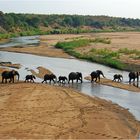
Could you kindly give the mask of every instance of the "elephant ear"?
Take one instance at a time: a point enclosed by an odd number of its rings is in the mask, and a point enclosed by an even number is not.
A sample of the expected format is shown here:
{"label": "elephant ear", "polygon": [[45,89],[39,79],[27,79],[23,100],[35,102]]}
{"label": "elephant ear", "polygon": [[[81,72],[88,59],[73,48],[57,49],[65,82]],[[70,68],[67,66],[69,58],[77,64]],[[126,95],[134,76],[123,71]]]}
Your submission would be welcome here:
{"label": "elephant ear", "polygon": [[12,74],[15,75],[16,73],[16,71],[14,70],[12,70]]}

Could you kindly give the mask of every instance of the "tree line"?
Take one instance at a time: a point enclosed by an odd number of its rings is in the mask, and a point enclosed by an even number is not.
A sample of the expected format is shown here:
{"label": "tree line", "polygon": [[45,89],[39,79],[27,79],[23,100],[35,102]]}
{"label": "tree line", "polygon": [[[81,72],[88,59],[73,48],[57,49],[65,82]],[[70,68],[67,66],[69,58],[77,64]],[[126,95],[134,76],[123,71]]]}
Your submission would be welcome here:
{"label": "tree line", "polygon": [[0,34],[9,33],[17,33],[21,35],[27,34],[25,32],[31,33],[32,35],[32,32],[40,34],[46,33],[50,34],[69,33],[91,32],[110,31],[131,31],[135,30],[139,31],[140,27],[140,19],[122,18],[113,17],[105,16],[92,16],[86,15],[88,16],[78,15],[49,15],[29,14],[24,14],[6,13],[0,12]]}

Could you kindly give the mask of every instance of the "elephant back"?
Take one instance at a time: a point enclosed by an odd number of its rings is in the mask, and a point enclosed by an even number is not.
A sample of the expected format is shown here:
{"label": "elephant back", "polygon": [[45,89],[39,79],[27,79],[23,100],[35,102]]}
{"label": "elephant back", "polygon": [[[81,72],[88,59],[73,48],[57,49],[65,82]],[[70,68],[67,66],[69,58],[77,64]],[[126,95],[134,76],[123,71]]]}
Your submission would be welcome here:
{"label": "elephant back", "polygon": [[12,71],[3,71],[1,75],[2,75],[2,77],[8,78],[12,76],[13,76],[12,73]]}
{"label": "elephant back", "polygon": [[68,79],[77,79],[77,75],[78,76],[76,72],[71,72],[68,77],[70,78]]}
{"label": "elephant back", "polygon": [[9,72],[7,71],[3,71],[1,75],[4,76]]}
{"label": "elephant back", "polygon": [[53,79],[57,77],[53,74],[45,74],[44,77],[44,79]]}
{"label": "elephant back", "polygon": [[97,72],[95,71],[93,71],[93,73],[92,71],[90,75],[93,76],[97,76]]}

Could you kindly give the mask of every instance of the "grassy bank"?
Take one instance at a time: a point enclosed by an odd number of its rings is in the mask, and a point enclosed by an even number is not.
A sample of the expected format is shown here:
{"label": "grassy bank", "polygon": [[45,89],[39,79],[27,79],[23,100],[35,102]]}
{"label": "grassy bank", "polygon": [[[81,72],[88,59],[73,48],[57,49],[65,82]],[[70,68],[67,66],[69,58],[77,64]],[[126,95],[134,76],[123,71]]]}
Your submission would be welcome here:
{"label": "grassy bank", "polygon": [[75,40],[68,42],[58,42],[55,46],[56,48],[60,48],[62,49],[69,54],[76,57],[77,58],[81,59],[85,59],[92,62],[96,62],[102,64],[115,68],[123,70],[131,70],[135,69],[135,66],[131,67],[130,66],[130,65],[123,62],[120,58],[121,55],[132,55],[130,56],[134,58],[132,59],[140,59],[139,57],[140,55],[140,51],[134,50],[129,50],[125,48],[126,49],[119,49],[118,51],[114,51],[107,49],[92,49],[85,53],[81,53],[76,50],[76,48],[78,48],[88,46],[92,43],[100,43],[109,44],[112,42],[107,38],[97,38],[93,39],[83,39]]}
{"label": "grassy bank", "polygon": [[30,36],[39,35],[50,34],[48,32],[44,32],[39,30],[34,30],[30,31],[20,32],[14,33],[10,33],[0,34],[0,41],[2,39],[6,39],[13,38],[21,36]]}
{"label": "grassy bank", "polygon": [[74,34],[85,33],[89,33],[93,31],[87,29],[73,28],[67,28],[53,29],[49,29],[46,31],[44,31],[40,29],[36,28],[33,28],[25,31],[15,32],[4,33],[0,33],[0,40],[2,39],[6,39],[22,36],[26,36],[41,35],[56,34]]}

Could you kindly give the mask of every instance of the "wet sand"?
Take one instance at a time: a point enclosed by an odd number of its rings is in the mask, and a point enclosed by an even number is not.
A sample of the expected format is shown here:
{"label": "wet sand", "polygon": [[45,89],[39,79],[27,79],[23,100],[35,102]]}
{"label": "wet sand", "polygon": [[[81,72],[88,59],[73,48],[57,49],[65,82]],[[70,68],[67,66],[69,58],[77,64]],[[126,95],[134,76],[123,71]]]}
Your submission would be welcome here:
{"label": "wet sand", "polygon": [[140,131],[140,122],[136,121],[134,117],[129,113],[127,109],[123,109],[117,105],[95,97],[93,98],[82,94],[72,89],[44,84],[29,83],[19,82],[21,83],[7,84],[1,84],[0,87],[0,136],[1,139],[136,139]]}
{"label": "wet sand", "polygon": [[[140,93],[140,87],[137,87],[132,84],[125,84],[121,82],[116,82],[109,79],[103,78],[102,77],[99,83],[97,80],[97,83],[95,81],[94,84],[99,84],[100,84],[109,86],[122,89],[135,92],[138,93]],[[88,77],[85,77],[85,79],[91,81],[91,77],[90,76],[86,76]]]}

